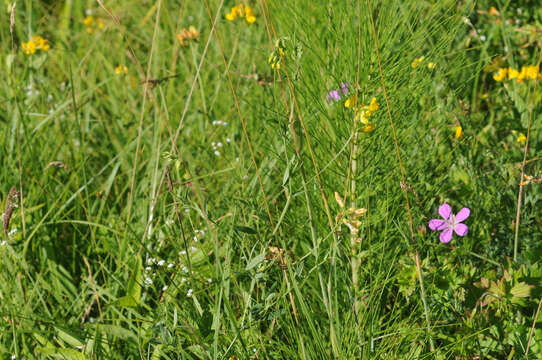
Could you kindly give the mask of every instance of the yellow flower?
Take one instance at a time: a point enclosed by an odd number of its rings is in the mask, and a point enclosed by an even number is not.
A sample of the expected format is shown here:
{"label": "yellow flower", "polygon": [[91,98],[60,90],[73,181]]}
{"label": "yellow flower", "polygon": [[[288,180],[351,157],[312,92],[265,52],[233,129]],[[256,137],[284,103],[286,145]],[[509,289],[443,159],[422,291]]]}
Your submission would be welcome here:
{"label": "yellow flower", "polygon": [[437,65],[433,62],[429,62],[427,66],[429,70],[433,70],[436,66]]}
{"label": "yellow flower", "polygon": [[120,75],[127,74],[128,72],[128,68],[124,65],[117,65],[119,66],[115,67],[115,74]]}
{"label": "yellow flower", "polygon": [[37,47],[35,43],[33,41],[29,41],[26,43],[24,42],[20,45],[22,45],[23,52],[27,55],[29,55],[33,54],[37,51]]}
{"label": "yellow flower", "polygon": [[99,29],[103,29],[105,26],[105,25],[101,18],[97,18],[96,23],[97,21],[98,27]]}
{"label": "yellow flower", "polygon": [[198,41],[199,36],[199,32],[195,27],[191,25],[188,30],[184,27],[180,34],[177,35],[177,38],[182,46],[187,46],[188,44],[188,40],[191,40]]}
{"label": "yellow flower", "polygon": [[509,67],[507,71],[508,71],[508,78],[509,80],[516,79],[519,77],[520,73],[515,69],[511,67]]}
{"label": "yellow flower", "polygon": [[357,95],[352,95],[345,101],[344,106],[347,108],[351,109],[356,107],[358,98],[357,99]]}
{"label": "yellow flower", "polygon": [[507,69],[505,68],[499,68],[499,69],[498,73],[493,75],[494,80],[500,82],[505,80],[507,75]]}
{"label": "yellow flower", "polygon": [[234,21],[237,17],[244,17],[248,26],[256,21],[256,17],[252,9],[249,5],[241,4],[234,6],[229,13],[225,15],[226,19],[230,21]]}
{"label": "yellow flower", "polygon": [[49,41],[45,39],[40,36],[33,36],[31,41],[35,43],[37,48],[41,50],[46,51],[50,50],[50,46],[48,42]]}
{"label": "yellow flower", "polygon": [[86,30],[89,34],[93,32],[97,29],[102,29],[106,26],[105,25],[102,19],[98,17],[99,18],[95,18],[92,16],[87,16],[83,21]]}
{"label": "yellow flower", "polygon": [[365,133],[370,133],[375,130],[375,124],[373,123],[369,123],[363,127],[362,130]]}
{"label": "yellow flower", "polygon": [[188,30],[190,35],[192,39],[195,39],[199,38],[199,31],[192,25],[191,25]]}
{"label": "yellow flower", "polygon": [[[526,77],[534,80],[535,78],[536,80],[539,75],[539,70],[538,66],[527,66],[525,72]],[[523,73],[523,69],[522,67],[522,71]]]}
{"label": "yellow flower", "polygon": [[370,116],[379,109],[379,105],[378,104],[375,97],[373,97],[370,102],[369,107],[367,112],[367,116]]}
{"label": "yellow flower", "polygon": [[87,16],[83,21],[85,28],[88,34],[93,32],[93,28],[94,18],[93,16]]}
{"label": "yellow flower", "polygon": [[414,69],[418,67],[421,62],[424,62],[422,61],[426,58],[423,56],[420,57],[415,59],[414,59],[412,63],[411,62],[411,67]]}
{"label": "yellow flower", "polygon": [[455,138],[458,139],[462,136],[463,132],[462,126],[458,125],[460,126],[456,126],[455,131]]}
{"label": "yellow flower", "polygon": [[523,133],[519,133],[518,137],[517,137],[516,141],[522,145],[524,145],[527,139],[525,135]]}
{"label": "yellow flower", "polygon": [[231,21],[235,20],[236,16],[233,12],[233,11],[229,13],[225,16],[227,20]]}

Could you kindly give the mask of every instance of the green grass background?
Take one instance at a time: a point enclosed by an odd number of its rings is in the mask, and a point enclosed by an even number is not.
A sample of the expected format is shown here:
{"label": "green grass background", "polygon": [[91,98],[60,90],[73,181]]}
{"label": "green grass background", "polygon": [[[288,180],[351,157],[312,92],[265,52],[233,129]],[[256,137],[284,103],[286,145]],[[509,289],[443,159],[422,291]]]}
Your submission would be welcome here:
{"label": "green grass background", "polygon": [[[0,354],[1,358],[114,359],[355,359],[510,358],[524,354],[540,296],[541,189],[534,183],[523,188],[516,262],[514,258],[514,235],[523,152],[511,131],[530,132],[525,174],[540,173],[540,92],[533,83],[502,86],[491,78],[495,60],[517,66],[537,63],[540,49],[536,40],[524,49],[515,43],[518,35],[505,24],[507,14],[524,8],[522,19],[538,27],[542,17],[534,2],[350,0],[334,1],[250,1],[258,20],[248,27],[243,20],[228,22],[224,16],[236,4],[231,1],[106,1],[110,15],[95,1],[71,0],[63,1],[17,1],[12,34],[9,11],[1,10],[0,145],[0,197],[3,210],[12,185],[22,194],[10,224],[10,234],[0,248]],[[326,101],[327,92],[345,82],[358,87],[366,102],[375,95],[380,105],[373,134],[361,134],[356,141],[357,172],[351,176],[353,111]],[[444,246],[425,226],[443,202],[471,209],[468,235]],[[483,312],[484,291],[475,285],[484,277],[500,279],[506,270],[517,275],[517,282],[535,279],[529,295]],[[347,228],[333,222],[340,209],[334,199],[334,191],[368,212],[362,222],[359,245],[351,246]],[[51,50],[26,56],[19,46],[35,34],[50,40]],[[273,71],[267,61],[277,38],[284,38],[288,49],[280,71]],[[192,24],[200,31],[199,41],[182,48],[175,35]],[[83,20],[89,13],[104,20],[105,28],[86,33]],[[532,359],[542,354],[539,324],[530,343]],[[270,246],[287,250],[285,267],[271,259]],[[492,5],[501,9],[502,23],[490,22],[484,13]],[[405,175],[403,187],[390,117],[393,121]],[[420,292],[415,259],[418,250],[426,293]],[[403,188],[407,191],[414,230],[412,240]],[[352,282],[351,259],[360,263],[356,284]],[[389,102],[389,116],[379,67],[380,60]],[[153,86],[143,81],[176,75]],[[414,70],[410,63],[422,55],[426,61]],[[454,139],[455,126],[462,124],[464,136]],[[127,75],[114,74],[118,65],[127,65]],[[374,20],[379,49],[378,54],[370,15]],[[358,300],[362,311],[352,310]]]}

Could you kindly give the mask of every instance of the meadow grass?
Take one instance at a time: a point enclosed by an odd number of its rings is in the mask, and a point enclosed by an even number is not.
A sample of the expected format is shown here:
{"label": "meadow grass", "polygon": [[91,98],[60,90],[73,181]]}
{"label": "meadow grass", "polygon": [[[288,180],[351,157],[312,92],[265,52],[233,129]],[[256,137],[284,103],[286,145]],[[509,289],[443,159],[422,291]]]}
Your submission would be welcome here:
{"label": "meadow grass", "polygon": [[[0,80],[0,153],[2,160],[0,195],[5,230],[0,248],[0,359],[466,359],[539,358],[542,354],[539,311],[542,285],[540,187],[541,127],[539,79],[500,81],[493,78],[500,68],[540,64],[540,39],[534,36],[542,27],[542,13],[532,1],[508,2],[479,1],[355,0],[331,1],[246,1],[252,10],[228,20],[238,3],[228,0],[168,1],[44,1],[6,2],[7,11],[0,11],[1,61],[5,75]],[[443,203],[471,209],[468,234],[445,245],[427,226]],[[24,54],[34,34],[48,40],[50,47]],[[379,108],[358,117],[362,105],[374,98]],[[345,99],[357,94],[357,108],[345,108]],[[325,99],[336,88],[341,101]]]}

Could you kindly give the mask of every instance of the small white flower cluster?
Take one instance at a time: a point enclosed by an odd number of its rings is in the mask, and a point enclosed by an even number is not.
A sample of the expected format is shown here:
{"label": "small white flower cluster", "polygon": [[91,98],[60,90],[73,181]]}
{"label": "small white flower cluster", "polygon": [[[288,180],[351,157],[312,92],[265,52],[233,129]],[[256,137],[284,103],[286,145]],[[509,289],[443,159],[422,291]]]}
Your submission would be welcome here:
{"label": "small white flower cluster", "polygon": [[218,120],[214,120],[213,122],[212,120],[212,125],[217,126],[227,126],[228,123],[224,121]]}
{"label": "small white flower cluster", "polygon": [[40,94],[39,90],[35,89],[34,85],[32,83],[24,87],[25,91],[26,91],[26,95],[27,97],[31,97],[36,96]]}
{"label": "small white flower cluster", "polygon": [[[152,277],[156,275],[153,271],[153,265],[156,265],[158,267],[162,267],[166,265],[166,261],[162,259],[158,259],[158,260],[153,257],[148,257],[146,261],[146,265],[144,275],[144,284],[145,286],[149,286],[153,284],[153,282]],[[170,269],[174,267],[174,263],[168,263],[166,268]]]}
{"label": "small white flower cluster", "polygon": [[223,147],[223,146],[222,142],[213,142],[212,141],[211,146],[214,151],[214,155],[216,156],[220,156],[221,154],[219,150],[217,150]]}

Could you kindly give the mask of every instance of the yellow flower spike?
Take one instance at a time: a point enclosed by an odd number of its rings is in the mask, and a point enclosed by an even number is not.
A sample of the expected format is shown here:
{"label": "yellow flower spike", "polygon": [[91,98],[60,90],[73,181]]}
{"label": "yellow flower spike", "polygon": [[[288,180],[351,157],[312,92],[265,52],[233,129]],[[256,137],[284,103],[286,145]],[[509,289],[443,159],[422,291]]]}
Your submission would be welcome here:
{"label": "yellow flower spike", "polygon": [[493,79],[496,81],[501,82],[505,80],[507,75],[507,69],[505,68],[499,68],[498,73],[493,75]]}
{"label": "yellow flower spike", "polygon": [[521,132],[518,136],[516,141],[522,145],[524,145],[527,139],[525,135],[522,133]]}
{"label": "yellow flower spike", "polygon": [[520,74],[519,71],[511,67],[509,67],[507,71],[508,73],[508,80],[517,79]]}
{"label": "yellow flower spike", "polygon": [[233,12],[229,12],[231,13],[226,14],[226,16],[225,16],[227,20],[231,21],[235,20],[236,17],[234,13],[233,15]]}
{"label": "yellow flower spike", "polygon": [[371,123],[368,124],[362,128],[362,131],[365,133],[370,133],[374,131],[375,129],[375,124]]}
{"label": "yellow flower spike", "polygon": [[437,65],[433,62],[429,62],[427,66],[429,70],[433,70],[436,66]]}
{"label": "yellow flower spike", "polygon": [[352,109],[356,107],[358,99],[357,95],[352,95],[346,100],[344,104],[345,108],[347,108]]}
{"label": "yellow flower spike", "polygon": [[460,126],[456,126],[455,131],[455,138],[458,139],[462,136],[463,132],[462,126],[458,125]]}

